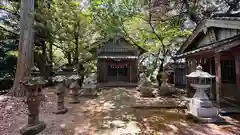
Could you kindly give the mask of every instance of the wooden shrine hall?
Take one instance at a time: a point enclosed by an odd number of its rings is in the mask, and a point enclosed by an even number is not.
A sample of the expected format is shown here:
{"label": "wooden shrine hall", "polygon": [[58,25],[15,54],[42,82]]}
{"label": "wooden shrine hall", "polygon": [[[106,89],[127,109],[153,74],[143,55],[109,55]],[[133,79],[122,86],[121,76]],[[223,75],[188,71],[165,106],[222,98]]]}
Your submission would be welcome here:
{"label": "wooden shrine hall", "polygon": [[[238,104],[239,106],[240,100],[240,17],[215,17],[213,18],[205,19],[198,25],[191,35],[183,44],[175,57],[176,58],[185,58],[186,62],[186,74],[195,71],[198,64],[202,65],[204,71],[208,72],[211,74],[216,75],[216,78],[212,80],[212,87],[208,95],[219,104],[225,102],[223,103]],[[191,92],[192,89],[188,80],[186,82],[186,89]]]}
{"label": "wooden shrine hall", "polygon": [[138,79],[139,73],[138,64],[139,56],[146,51],[139,46],[133,45],[123,38],[122,37],[114,40],[113,39],[109,40],[101,45],[97,50],[97,77],[98,87],[125,87],[129,86],[132,87],[136,87],[138,84]]}

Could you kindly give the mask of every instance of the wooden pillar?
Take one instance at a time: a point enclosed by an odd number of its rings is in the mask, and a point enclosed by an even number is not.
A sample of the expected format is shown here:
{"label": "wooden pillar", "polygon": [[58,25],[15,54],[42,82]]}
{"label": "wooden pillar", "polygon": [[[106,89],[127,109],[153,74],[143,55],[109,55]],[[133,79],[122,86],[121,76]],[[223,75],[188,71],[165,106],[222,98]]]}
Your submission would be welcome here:
{"label": "wooden pillar", "polygon": [[133,71],[135,68],[136,72],[134,72],[135,74],[134,78],[136,79],[134,79],[136,83],[137,82],[139,81],[139,66],[138,68],[139,59],[138,59],[134,62],[134,66]]}
{"label": "wooden pillar", "polygon": [[102,62],[103,66],[100,67],[104,67],[103,68],[101,72],[103,72],[103,82],[108,82],[107,79],[107,75],[108,65],[108,61],[106,60],[104,60],[103,64]]}
{"label": "wooden pillar", "polygon": [[[215,95],[213,93],[212,80],[211,78],[210,85],[211,83],[210,94],[210,99],[214,100],[212,99],[214,99],[213,95]],[[212,74],[212,62],[210,58],[209,60],[209,65],[210,71],[209,69],[211,76]]]}
{"label": "wooden pillar", "polygon": [[97,59],[97,81],[99,84],[100,78],[100,65],[99,67],[100,63],[99,64],[100,60],[98,59]]}
{"label": "wooden pillar", "polygon": [[216,100],[218,105],[220,105],[220,99],[222,87],[221,70],[221,53],[217,53],[215,56],[215,64],[216,78]]}
{"label": "wooden pillar", "polygon": [[132,80],[132,62],[129,62],[129,71],[130,69],[129,74],[129,78],[130,76],[129,81],[131,84]]}
{"label": "wooden pillar", "polygon": [[240,92],[240,56],[235,56],[235,60],[236,72],[236,81],[238,92],[238,94],[240,94],[239,90]]}
{"label": "wooden pillar", "polygon": [[[185,62],[186,66],[185,64],[186,75],[190,73],[190,67],[191,69],[190,64],[191,64],[189,60],[186,58],[186,64]],[[186,88],[187,96],[191,95],[190,94],[190,87],[189,78],[186,77],[185,82],[186,80]]]}

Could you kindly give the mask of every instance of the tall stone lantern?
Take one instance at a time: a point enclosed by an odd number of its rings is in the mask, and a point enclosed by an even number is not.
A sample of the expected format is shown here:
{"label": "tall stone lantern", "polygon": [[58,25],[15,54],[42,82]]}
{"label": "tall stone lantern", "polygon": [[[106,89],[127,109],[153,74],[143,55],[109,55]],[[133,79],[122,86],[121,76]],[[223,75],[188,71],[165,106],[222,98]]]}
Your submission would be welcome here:
{"label": "tall stone lantern", "polygon": [[64,104],[64,100],[65,90],[66,89],[65,84],[65,80],[66,80],[65,76],[62,76],[58,75],[60,76],[55,76],[54,79],[55,84],[56,82],[56,87],[57,103],[57,110],[53,113],[58,114],[65,114],[68,110],[69,109],[65,108]]}
{"label": "tall stone lantern", "polygon": [[20,133],[23,135],[32,135],[40,133],[41,131],[45,129],[46,125],[44,122],[39,120],[39,106],[41,101],[43,101],[44,97],[44,96],[42,93],[42,86],[47,82],[41,77],[30,77],[32,76],[25,78],[25,80],[20,82],[22,83],[22,84],[26,89],[26,103],[28,107],[28,123],[20,128]]}
{"label": "tall stone lantern", "polygon": [[67,78],[70,80],[71,84],[69,85],[70,91],[69,96],[70,94],[70,99],[69,103],[72,104],[76,104],[80,102],[78,98],[79,94],[80,87],[77,80],[79,79],[79,76],[77,75],[73,75]]}
{"label": "tall stone lantern", "polygon": [[210,83],[212,78],[214,78],[216,77],[206,72],[202,71],[202,66],[198,65],[200,66],[197,66],[196,71],[191,73],[188,75],[185,76],[189,78],[190,78],[190,84],[196,91],[193,97],[190,101],[189,106],[189,113],[201,120],[208,122],[213,122],[218,115],[218,108],[214,107],[212,102],[209,99],[205,92],[205,90],[209,89],[211,86],[211,84]]}

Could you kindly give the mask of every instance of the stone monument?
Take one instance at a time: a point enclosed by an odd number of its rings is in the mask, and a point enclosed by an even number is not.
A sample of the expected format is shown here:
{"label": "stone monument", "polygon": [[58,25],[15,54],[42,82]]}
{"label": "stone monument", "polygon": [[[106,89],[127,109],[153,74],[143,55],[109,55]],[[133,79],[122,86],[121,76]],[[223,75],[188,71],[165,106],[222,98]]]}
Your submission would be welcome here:
{"label": "stone monument", "polygon": [[97,79],[95,78],[97,78],[95,73],[93,73],[89,75],[84,79],[83,83],[81,96],[97,96],[98,94],[97,83]]}
{"label": "stone monument", "polygon": [[141,80],[140,78],[140,83],[138,87],[137,88],[137,89],[141,94],[142,97],[155,97],[154,93],[153,95],[153,91],[152,84],[151,83],[145,75],[146,74],[143,74],[140,76]]}
{"label": "stone monument", "polygon": [[170,89],[169,85],[167,81],[168,81],[168,76],[166,72],[162,72],[161,74],[162,78],[161,79],[162,83],[160,87],[158,92],[160,96],[171,96],[175,91],[176,93],[175,89]]}
{"label": "stone monument", "polygon": [[218,108],[213,106],[213,104],[209,99],[205,92],[205,90],[209,89],[211,86],[210,81],[212,80],[209,80],[215,77],[215,76],[208,74],[210,73],[204,72],[202,71],[202,67],[199,65],[198,67],[197,65],[196,71],[191,73],[188,75],[185,76],[189,78],[190,78],[190,83],[193,88],[197,90],[196,91],[193,97],[190,101],[189,106],[189,113],[197,118],[202,121],[207,122],[215,122],[218,115]]}

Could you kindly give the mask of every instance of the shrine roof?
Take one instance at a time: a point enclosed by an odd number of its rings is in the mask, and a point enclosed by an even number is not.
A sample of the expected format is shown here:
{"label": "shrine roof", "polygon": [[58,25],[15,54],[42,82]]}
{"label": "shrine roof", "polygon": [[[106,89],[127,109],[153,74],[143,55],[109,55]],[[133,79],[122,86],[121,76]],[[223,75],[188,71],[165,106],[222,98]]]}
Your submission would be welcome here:
{"label": "shrine roof", "polygon": [[[140,52],[140,54],[142,54],[148,51],[146,50],[140,46],[134,43],[133,44],[124,38],[124,37],[121,36],[114,39],[111,39],[104,41],[93,43],[96,44],[97,47],[93,47],[91,50],[92,52],[95,51],[99,50],[103,48],[105,48],[103,47],[110,43],[111,45],[112,43],[112,47],[114,48],[116,49],[114,50],[119,50],[122,48],[120,47],[118,46],[120,45],[116,45],[119,47],[117,48],[114,47],[117,47],[113,45],[116,43],[115,41],[121,41],[127,43],[126,46],[130,46],[129,45],[133,47],[134,48],[138,49]],[[114,49],[110,50],[112,49],[107,49],[108,52],[115,52],[115,51],[111,51]]]}
{"label": "shrine roof", "polygon": [[194,43],[198,37],[202,35],[206,35],[208,28],[214,27],[217,28],[237,29],[240,29],[240,17],[213,17],[211,18],[205,19],[201,21],[193,31],[191,36],[189,36],[185,42],[182,45],[178,51],[176,55],[181,55],[179,54],[185,53],[185,51],[190,45]]}
{"label": "shrine roof", "polygon": [[176,58],[183,58],[185,56],[190,55],[196,53],[202,52],[210,50],[215,49],[215,53],[219,52],[224,51],[237,46],[240,45],[240,35],[238,35],[236,36],[222,40],[209,44],[206,45],[195,49],[191,51],[190,51],[180,54],[173,56]]}
{"label": "shrine roof", "polygon": [[99,56],[96,58],[103,59],[138,59],[138,56]]}

